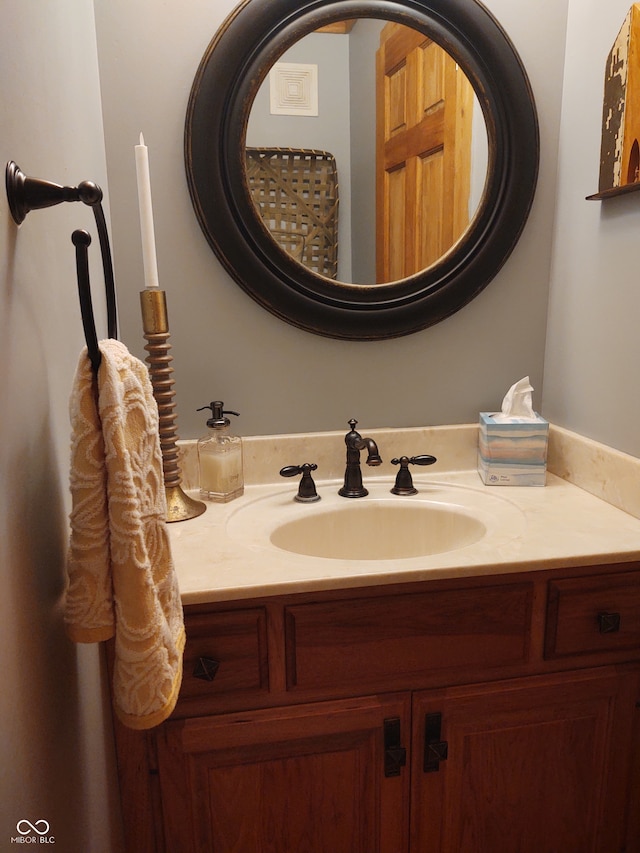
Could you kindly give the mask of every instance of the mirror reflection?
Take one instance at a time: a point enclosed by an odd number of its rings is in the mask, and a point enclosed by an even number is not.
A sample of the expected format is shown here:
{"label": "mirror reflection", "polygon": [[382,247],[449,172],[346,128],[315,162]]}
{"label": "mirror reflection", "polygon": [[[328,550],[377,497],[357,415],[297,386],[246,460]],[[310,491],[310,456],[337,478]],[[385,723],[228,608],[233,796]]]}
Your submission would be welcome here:
{"label": "mirror reflection", "polygon": [[451,249],[465,233],[482,198],[487,174],[488,152],[487,133],[480,105],[471,85],[459,66],[441,47],[419,31],[394,22],[367,18],[334,24],[303,37],[272,66],[252,104],[246,135],[247,183],[257,211],[278,245],[306,267],[330,279],[370,286],[400,280],[428,268]]}

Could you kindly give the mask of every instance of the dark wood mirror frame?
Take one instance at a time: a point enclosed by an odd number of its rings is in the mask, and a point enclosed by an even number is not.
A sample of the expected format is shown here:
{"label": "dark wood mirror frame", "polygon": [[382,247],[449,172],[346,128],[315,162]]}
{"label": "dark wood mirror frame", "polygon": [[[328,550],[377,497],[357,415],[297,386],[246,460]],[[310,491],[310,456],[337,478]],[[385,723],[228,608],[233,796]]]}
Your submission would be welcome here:
{"label": "dark wood mirror frame", "polygon": [[[302,329],[331,338],[358,340],[386,339],[416,332],[449,317],[475,297],[491,281],[511,253],[525,225],[535,193],[539,158],[539,136],[536,108],[527,75],[516,50],[495,18],[475,0],[246,0],[226,19],[202,58],[190,93],[185,126],[185,158],[188,184],[195,212],[208,242],[229,273],[246,292],[271,313]],[[333,281],[309,271],[278,247],[256,212],[247,187],[244,150],[247,121],[253,100],[270,67],[291,45],[310,32],[337,21],[364,17],[386,19],[410,26],[430,36],[452,55],[471,81],[483,111],[489,142],[488,172],[482,201],[464,236],[438,262],[412,277],[385,284],[358,285]]]}

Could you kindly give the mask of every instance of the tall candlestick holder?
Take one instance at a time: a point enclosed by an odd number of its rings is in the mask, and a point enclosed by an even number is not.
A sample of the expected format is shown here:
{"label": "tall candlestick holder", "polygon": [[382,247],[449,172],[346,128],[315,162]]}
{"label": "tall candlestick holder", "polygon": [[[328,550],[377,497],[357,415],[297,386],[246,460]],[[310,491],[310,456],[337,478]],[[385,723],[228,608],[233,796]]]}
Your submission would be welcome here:
{"label": "tall candlestick holder", "polygon": [[167,507],[167,522],[173,522],[185,520],[199,516],[206,511],[206,504],[191,498],[183,490],[181,486],[182,479],[179,464],[179,455],[174,396],[172,358],[170,354],[168,317],[165,292],[157,287],[141,291],[140,298],[143,327],[143,334],[147,342],[145,347],[153,391],[158,406],[160,443],[163,461],[163,470]]}

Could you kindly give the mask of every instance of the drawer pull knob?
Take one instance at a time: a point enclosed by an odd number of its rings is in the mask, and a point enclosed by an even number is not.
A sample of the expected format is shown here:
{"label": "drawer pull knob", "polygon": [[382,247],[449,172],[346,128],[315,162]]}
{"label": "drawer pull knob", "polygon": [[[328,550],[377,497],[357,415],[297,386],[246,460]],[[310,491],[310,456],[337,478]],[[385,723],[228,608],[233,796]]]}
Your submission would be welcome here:
{"label": "drawer pull knob", "polygon": [[210,657],[201,656],[196,661],[193,672],[193,676],[202,680],[212,682],[216,675],[221,662]]}
{"label": "drawer pull knob", "polygon": [[598,620],[599,630],[601,634],[610,633],[615,633],[620,630],[621,618],[620,613],[613,613],[603,612],[598,614]]}

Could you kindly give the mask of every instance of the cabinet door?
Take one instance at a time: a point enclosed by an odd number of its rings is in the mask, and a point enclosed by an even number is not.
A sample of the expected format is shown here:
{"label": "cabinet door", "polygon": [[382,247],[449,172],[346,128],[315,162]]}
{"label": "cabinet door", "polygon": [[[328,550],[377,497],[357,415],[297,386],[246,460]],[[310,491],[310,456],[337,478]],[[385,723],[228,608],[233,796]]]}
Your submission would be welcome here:
{"label": "cabinet door", "polygon": [[638,715],[638,676],[635,670],[610,668],[418,694],[415,698],[412,812],[412,853],[586,853],[611,853],[638,848],[625,846],[632,754],[634,715]]}
{"label": "cabinet door", "polygon": [[[408,844],[409,761],[403,768],[402,738],[410,738],[410,700],[408,694],[280,708],[169,722],[158,733],[158,755],[166,851],[236,853],[406,853]],[[391,753],[385,751],[385,730]]]}

